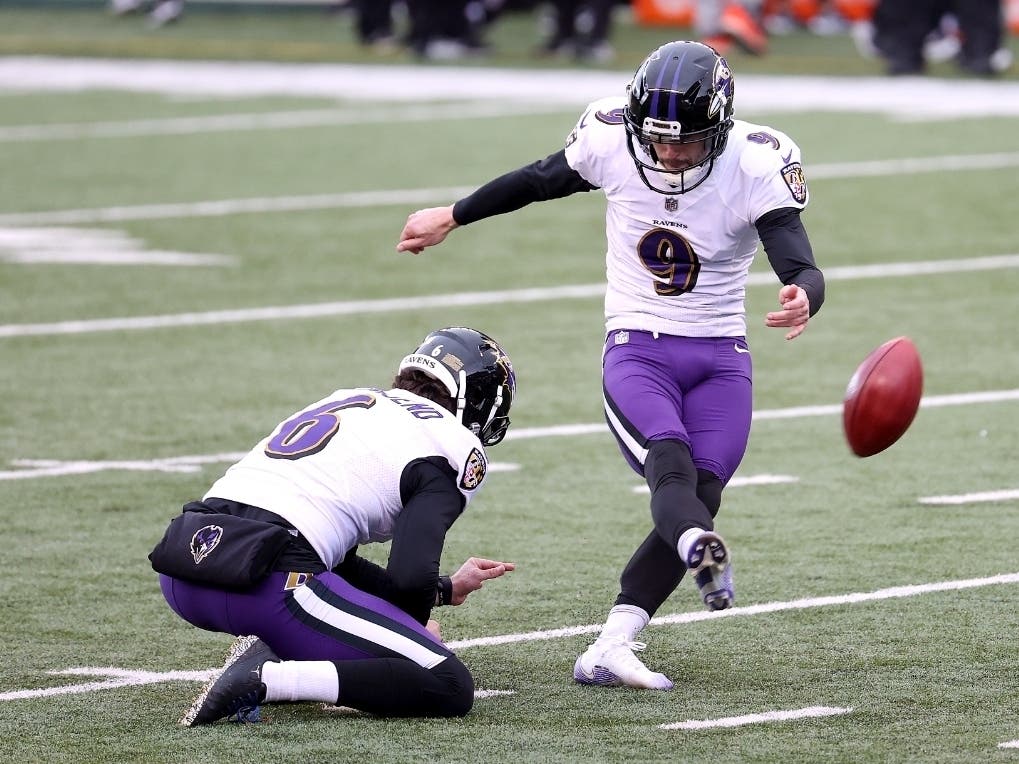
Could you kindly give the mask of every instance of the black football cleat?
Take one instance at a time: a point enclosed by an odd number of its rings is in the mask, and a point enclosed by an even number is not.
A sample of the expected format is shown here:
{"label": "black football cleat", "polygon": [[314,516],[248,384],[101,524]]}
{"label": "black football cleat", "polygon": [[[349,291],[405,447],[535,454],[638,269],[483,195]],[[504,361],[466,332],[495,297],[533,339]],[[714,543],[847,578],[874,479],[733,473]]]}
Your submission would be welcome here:
{"label": "black football cleat", "polygon": [[280,660],[263,641],[254,635],[238,637],[231,646],[224,666],[206,685],[179,722],[181,726],[190,727],[212,723],[223,718],[244,722],[258,721],[258,708],[265,698],[266,688],[261,679],[262,668],[266,662],[274,662]]}
{"label": "black football cleat", "polygon": [[733,606],[735,598],[732,571],[731,556],[723,539],[716,532],[704,531],[693,544],[685,561],[688,569],[694,576],[706,607],[711,611],[727,609]]}

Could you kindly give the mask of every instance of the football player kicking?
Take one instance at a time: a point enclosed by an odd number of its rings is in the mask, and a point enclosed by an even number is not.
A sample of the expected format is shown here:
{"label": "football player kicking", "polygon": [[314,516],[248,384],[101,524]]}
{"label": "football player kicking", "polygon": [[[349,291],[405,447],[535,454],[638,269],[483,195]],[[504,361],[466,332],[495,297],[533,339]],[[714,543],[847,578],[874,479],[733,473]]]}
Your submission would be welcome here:
{"label": "football player kicking", "polygon": [[[441,641],[430,611],[437,605],[459,605],[486,581],[514,569],[513,563],[472,557],[450,577],[439,576],[439,562],[447,531],[484,483],[488,463],[485,448],[503,440],[517,382],[509,359],[494,339],[472,329],[454,327],[433,332],[401,362],[392,389],[360,388],[338,390],[289,417],[214,483],[202,500],[185,505],[150,556],[168,604],[179,616],[199,628],[238,635],[222,669],[202,691],[179,723],[189,727],[227,718],[254,722],[260,703],[319,700],[385,716],[463,716],[475,700],[472,674]],[[356,555],[357,545],[392,540],[386,569]]]}
{"label": "football player kicking", "polygon": [[689,571],[710,611],[732,607],[734,600],[731,550],[713,527],[723,489],[743,459],[753,415],[751,357],[746,337],[744,296],[748,272],[760,241],[779,280],[778,309],[765,315],[766,326],[787,328],[786,340],[799,336],[822,304],[825,286],[799,215],[809,199],[796,143],[778,130],[733,119],[734,78],[726,61],[708,45],[678,40],[654,50],[638,68],[624,96],[596,101],[581,116],[561,151],[493,180],[451,206],[424,209],[409,215],[396,250],[415,254],[442,241],[454,228],[531,204],[600,188],[606,197],[607,279],[603,383],[605,416],[625,459],[648,482],[653,529],[622,570],[620,591],[597,640],[575,661],[574,678],[583,684],[671,689],[671,679],[646,667],[633,652],[646,646],[634,639]]}

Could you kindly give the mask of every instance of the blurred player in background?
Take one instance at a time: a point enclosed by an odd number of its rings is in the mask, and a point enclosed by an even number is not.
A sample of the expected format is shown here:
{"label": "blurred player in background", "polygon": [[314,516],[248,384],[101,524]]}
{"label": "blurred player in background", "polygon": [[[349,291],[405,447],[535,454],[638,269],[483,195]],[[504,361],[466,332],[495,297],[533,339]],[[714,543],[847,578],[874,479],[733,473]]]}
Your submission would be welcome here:
{"label": "blurred player in background", "polygon": [[[178,615],[199,628],[238,635],[222,671],[207,685],[181,720],[183,726],[203,725],[225,717],[254,722],[260,703],[316,700],[386,716],[460,716],[470,711],[474,699],[472,674],[442,642],[431,612],[437,605],[459,605],[484,582],[513,570],[514,564],[472,557],[449,578],[438,573],[446,533],[484,483],[488,464],[485,448],[503,440],[516,385],[510,360],[495,341],[476,330],[454,327],[433,332],[401,362],[392,389],[360,388],[339,390],[288,418],[213,484],[202,500],[185,505],[150,556],[167,602]],[[386,569],[356,555],[358,545],[392,540]]]}
{"label": "blurred player in background", "polygon": [[762,22],[762,0],[696,0],[695,31],[701,41],[712,47],[722,55],[728,54],[733,43],[752,55],[764,55],[767,51],[768,43],[767,34]]}
{"label": "blurred player in background", "polygon": [[[933,50],[930,46],[931,37],[939,31],[946,16],[950,16],[957,28],[957,47],[953,54],[961,70],[969,74],[979,76],[994,76],[1011,65],[1010,53],[1002,47],[1004,30],[1001,0],[879,0],[874,11],[871,42],[875,51],[885,60],[890,75],[917,75],[925,71],[927,54]],[[859,32],[856,44],[861,47]]]}
{"label": "blurred player in background", "polygon": [[604,409],[607,421],[628,464],[648,481],[653,529],[623,569],[619,594],[598,639],[575,661],[574,676],[579,683],[669,689],[673,684],[664,674],[650,671],[633,652],[645,647],[634,639],[689,571],[708,610],[732,607],[735,597],[729,546],[713,528],[724,488],[745,454],[752,417],[751,353],[747,343],[744,298],[748,272],[760,240],[782,285],[778,292],[779,309],[766,315],[766,326],[787,328],[787,340],[800,336],[824,299],[824,281],[799,215],[809,199],[797,145],[778,130],[733,119],[734,81],[725,59],[701,43],[678,40],[653,51],[637,70],[626,96],[601,99],[590,105],[566,140],[566,146],[546,158],[496,178],[453,205],[421,210],[409,215],[396,250],[415,253],[440,243],[454,228],[535,203],[601,188],[607,200],[607,250],[606,339],[603,354]]}

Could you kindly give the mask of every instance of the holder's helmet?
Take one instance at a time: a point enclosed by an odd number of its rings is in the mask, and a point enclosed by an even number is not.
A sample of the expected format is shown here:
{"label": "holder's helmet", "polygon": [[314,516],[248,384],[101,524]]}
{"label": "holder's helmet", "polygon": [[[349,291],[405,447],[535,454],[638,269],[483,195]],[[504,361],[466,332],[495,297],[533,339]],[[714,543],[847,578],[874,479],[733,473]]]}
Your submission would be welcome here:
{"label": "holder's helmet", "polygon": [[[627,147],[645,184],[654,191],[670,195],[686,193],[704,182],[712,170],[715,159],[723,152],[732,124],[734,85],[733,76],[725,59],[707,45],[689,41],[676,41],[664,45],[652,52],[638,68],[628,88],[628,101],[623,114],[627,138]],[[705,149],[702,158],[682,169],[671,170],[663,166],[655,152],[654,144],[688,144],[702,142]]]}
{"label": "holder's helmet", "polygon": [[508,413],[516,393],[516,377],[509,358],[495,340],[481,332],[465,327],[450,327],[431,332],[414,352],[403,358],[398,370],[417,369],[442,382],[456,403],[456,416],[462,424],[476,434],[485,446],[495,445],[503,439],[510,423]]}

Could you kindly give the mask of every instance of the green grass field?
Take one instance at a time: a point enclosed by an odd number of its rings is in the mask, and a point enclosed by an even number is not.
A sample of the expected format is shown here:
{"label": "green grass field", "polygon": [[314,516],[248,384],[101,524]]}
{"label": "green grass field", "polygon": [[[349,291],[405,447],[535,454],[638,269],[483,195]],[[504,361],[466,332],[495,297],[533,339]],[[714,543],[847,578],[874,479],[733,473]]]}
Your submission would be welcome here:
{"label": "green grass field", "polygon": [[[615,597],[619,571],[651,525],[645,496],[600,422],[601,300],[595,287],[567,297],[556,289],[603,280],[603,199],[596,193],[533,207],[456,231],[442,247],[418,257],[396,255],[394,245],[408,212],[443,201],[440,190],[472,185],[558,149],[583,104],[541,113],[400,121],[403,106],[275,95],[192,99],[122,91],[0,92],[0,519],[0,761],[25,762],[479,762],[483,761],[1006,762],[1019,758],[1019,608],[1019,477],[1019,340],[1014,329],[1019,278],[1019,118],[1000,115],[904,122],[881,113],[740,112],[737,68],[737,115],[785,130],[800,142],[813,201],[804,216],[819,263],[829,274],[827,303],[802,337],[790,344],[763,323],[778,294],[762,256],[748,291],[749,338],[755,359],[755,420],[749,450],[717,522],[735,552],[737,608],[706,618],[692,584],[685,581],[644,633],[646,663],[676,680],[673,693],[580,687],[570,671]],[[517,571],[439,615],[444,633],[489,692],[463,720],[383,720],[305,704],[267,708],[263,725],[180,729],[175,722],[232,640],[182,623],[165,605],[146,557],[168,520],[285,415],[343,385],[388,384],[397,360],[432,327],[474,325],[496,336],[512,356],[520,382],[510,439],[489,453],[502,470],[451,532],[442,562],[451,570],[472,554],[516,561]],[[882,454],[860,461],[845,447],[838,411],[848,378],[868,351],[898,334],[913,337],[925,362],[925,403],[903,440]],[[203,120],[172,135],[161,129],[172,118],[371,108],[379,117],[359,124],[213,131]],[[815,708],[837,709],[836,715],[688,729],[661,726]],[[199,39],[215,16],[197,14],[171,32],[187,58],[209,55]],[[786,66],[784,70],[852,72],[861,65],[840,39],[822,65]],[[11,42],[40,11],[2,11],[0,51],[24,53]],[[73,137],[46,135],[44,125],[133,125],[121,135]],[[88,24],[52,35],[77,41],[65,51],[129,55],[91,46]],[[241,212],[229,200],[269,199],[261,211]],[[309,40],[274,15],[281,40]],[[779,71],[780,53],[745,70]],[[371,202],[321,196],[381,191]],[[421,204],[385,191],[424,191]],[[639,51],[647,30],[623,30]],[[51,11],[53,19],[73,20],[79,11]],[[964,157],[951,169],[938,169],[945,156]],[[580,434],[545,429],[589,424]]]}

